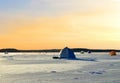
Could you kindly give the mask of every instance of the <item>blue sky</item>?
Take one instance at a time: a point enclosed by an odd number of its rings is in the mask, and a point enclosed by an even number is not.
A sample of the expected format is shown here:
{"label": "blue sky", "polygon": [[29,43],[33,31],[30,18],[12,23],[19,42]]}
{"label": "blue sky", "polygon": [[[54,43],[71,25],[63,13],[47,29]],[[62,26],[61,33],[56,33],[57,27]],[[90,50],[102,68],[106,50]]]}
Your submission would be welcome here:
{"label": "blue sky", "polygon": [[16,11],[21,9],[25,9],[24,8],[27,4],[29,1],[30,0],[0,0],[0,11],[11,11],[9,10],[13,11],[12,10]]}

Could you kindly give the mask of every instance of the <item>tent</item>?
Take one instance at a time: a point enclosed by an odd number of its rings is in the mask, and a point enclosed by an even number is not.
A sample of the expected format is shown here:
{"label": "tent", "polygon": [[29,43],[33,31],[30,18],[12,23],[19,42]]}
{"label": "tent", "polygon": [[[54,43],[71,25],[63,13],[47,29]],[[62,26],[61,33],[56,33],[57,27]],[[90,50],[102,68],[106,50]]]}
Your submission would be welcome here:
{"label": "tent", "polygon": [[65,48],[61,50],[60,55],[60,59],[64,58],[65,59],[75,59],[76,58],[73,51],[69,48],[67,47],[65,47]]}
{"label": "tent", "polygon": [[110,55],[112,56],[116,56],[116,51],[110,51]]}

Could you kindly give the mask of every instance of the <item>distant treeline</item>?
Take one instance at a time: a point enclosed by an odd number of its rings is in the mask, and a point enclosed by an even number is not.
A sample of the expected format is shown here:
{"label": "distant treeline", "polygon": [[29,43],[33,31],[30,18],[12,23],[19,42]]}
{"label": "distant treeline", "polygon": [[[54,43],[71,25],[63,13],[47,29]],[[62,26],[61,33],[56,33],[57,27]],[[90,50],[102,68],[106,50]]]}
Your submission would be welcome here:
{"label": "distant treeline", "polygon": [[[7,48],[5,49],[0,49],[0,52],[60,52],[61,49],[51,49],[37,50],[20,50],[12,48]],[[82,52],[80,51],[89,52],[87,51],[96,52],[109,52],[115,50],[113,51],[120,52],[120,50],[110,49],[94,49],[80,48],[70,48],[75,52]]]}

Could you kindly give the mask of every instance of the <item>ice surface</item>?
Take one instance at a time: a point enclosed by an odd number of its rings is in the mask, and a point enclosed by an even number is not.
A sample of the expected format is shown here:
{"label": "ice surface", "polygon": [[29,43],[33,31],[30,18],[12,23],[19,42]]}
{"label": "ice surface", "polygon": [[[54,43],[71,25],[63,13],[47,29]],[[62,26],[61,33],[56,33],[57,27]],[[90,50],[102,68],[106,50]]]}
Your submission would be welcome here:
{"label": "ice surface", "polygon": [[117,54],[119,55],[115,56],[111,56],[107,55],[110,53],[90,53],[92,54],[85,53],[83,54],[79,53],[75,53],[77,58],[77,60],[56,59],[52,59],[53,56],[57,56],[60,54],[56,53],[13,53],[5,54],[1,53],[0,56],[0,83],[120,83],[120,56],[118,52]]}

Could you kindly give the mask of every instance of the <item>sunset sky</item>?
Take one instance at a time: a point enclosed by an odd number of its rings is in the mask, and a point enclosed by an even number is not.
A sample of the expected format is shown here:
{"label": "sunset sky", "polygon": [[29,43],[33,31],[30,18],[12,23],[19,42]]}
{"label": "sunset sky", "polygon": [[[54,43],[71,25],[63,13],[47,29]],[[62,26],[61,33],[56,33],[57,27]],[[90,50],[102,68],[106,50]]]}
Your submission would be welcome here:
{"label": "sunset sky", "polygon": [[7,48],[28,49],[47,49],[62,48],[66,46],[67,46],[71,48],[90,48],[95,49],[93,48],[100,49],[120,49],[120,0],[0,0],[0,49],[3,48]]}

